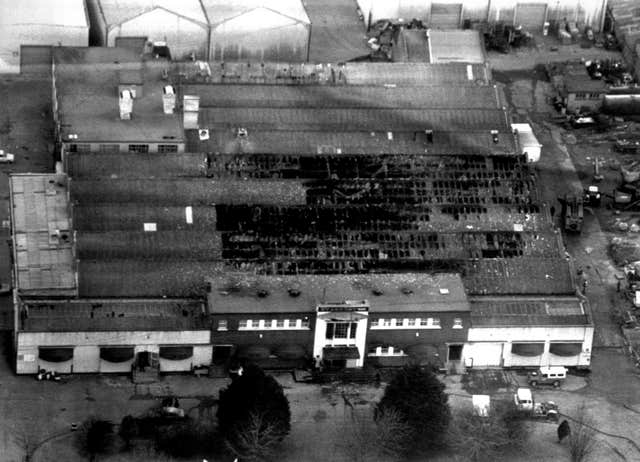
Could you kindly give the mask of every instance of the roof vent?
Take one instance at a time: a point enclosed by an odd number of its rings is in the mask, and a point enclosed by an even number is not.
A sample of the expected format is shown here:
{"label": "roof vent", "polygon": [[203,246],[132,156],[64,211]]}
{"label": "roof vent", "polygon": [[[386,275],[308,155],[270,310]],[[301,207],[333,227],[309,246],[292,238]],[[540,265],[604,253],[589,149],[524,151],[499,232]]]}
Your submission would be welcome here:
{"label": "roof vent", "polygon": [[172,114],[175,108],[176,100],[176,94],[173,85],[167,85],[163,87],[163,93],[162,97],[163,103],[163,110],[165,114]]}
{"label": "roof vent", "polygon": [[236,134],[238,138],[245,138],[248,136],[248,132],[246,128],[238,128],[237,133],[238,134]]}
{"label": "roof vent", "polygon": [[493,143],[497,144],[499,141],[498,134],[498,130],[491,130],[491,132]]}
{"label": "roof vent", "polygon": [[120,118],[122,120],[130,120],[131,118],[133,102],[133,95],[131,90],[125,89],[120,94],[119,100]]}
{"label": "roof vent", "polygon": [[401,292],[405,295],[409,295],[413,294],[413,290],[411,288],[407,287],[403,287],[401,290]]}
{"label": "roof vent", "polygon": [[199,138],[201,141],[205,141],[210,139],[209,130],[207,129],[199,129],[198,134],[199,134]]}
{"label": "roof vent", "polygon": [[257,296],[260,298],[264,298],[268,296],[270,292],[264,289],[258,289],[257,292]]}

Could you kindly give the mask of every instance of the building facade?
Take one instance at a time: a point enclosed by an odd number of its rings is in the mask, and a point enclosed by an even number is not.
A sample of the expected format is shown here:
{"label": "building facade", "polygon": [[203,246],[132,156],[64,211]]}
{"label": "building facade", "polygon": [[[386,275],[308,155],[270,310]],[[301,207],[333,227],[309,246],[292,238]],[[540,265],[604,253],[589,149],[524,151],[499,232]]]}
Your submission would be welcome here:
{"label": "building facade", "polygon": [[89,21],[84,0],[64,0],[54,3],[44,0],[26,0],[19,2],[0,2],[0,73],[39,72],[47,72],[51,64],[51,48],[57,46],[87,46],[89,42]]}
{"label": "building facade", "polygon": [[381,19],[395,19],[402,18],[407,21],[416,18],[423,20],[432,28],[450,29],[463,27],[466,21],[494,22],[501,21],[515,25],[521,25],[528,30],[542,30],[544,22],[558,23],[564,19],[592,27],[597,30],[601,30],[607,5],[607,0],[536,0],[523,1],[503,0],[445,0],[433,1],[403,0],[392,2],[381,0],[358,0],[358,5],[363,14],[365,21],[371,23]]}

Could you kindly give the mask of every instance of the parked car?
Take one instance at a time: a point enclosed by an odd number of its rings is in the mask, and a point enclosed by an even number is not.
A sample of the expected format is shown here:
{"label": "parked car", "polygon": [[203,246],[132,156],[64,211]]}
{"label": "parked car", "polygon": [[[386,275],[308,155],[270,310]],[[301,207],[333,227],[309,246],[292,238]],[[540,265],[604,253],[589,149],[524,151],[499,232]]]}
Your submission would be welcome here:
{"label": "parked car", "polygon": [[13,163],[15,158],[14,154],[8,153],[7,154],[4,150],[0,150],[0,163]]}
{"label": "parked car", "polygon": [[533,411],[533,398],[532,393],[530,388],[519,387],[514,395],[514,401],[517,408],[522,411]]}
{"label": "parked car", "polygon": [[567,369],[565,367],[557,366],[551,366],[547,367],[542,367],[535,371],[528,373],[528,382],[530,386],[535,387],[539,385],[551,385],[557,388],[566,378]]}

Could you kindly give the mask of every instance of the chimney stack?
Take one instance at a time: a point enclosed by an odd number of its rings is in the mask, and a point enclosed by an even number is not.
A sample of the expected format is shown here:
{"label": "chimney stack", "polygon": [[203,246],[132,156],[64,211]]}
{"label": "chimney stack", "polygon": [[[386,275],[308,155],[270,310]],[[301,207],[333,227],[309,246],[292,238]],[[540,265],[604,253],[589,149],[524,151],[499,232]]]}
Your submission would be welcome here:
{"label": "chimney stack", "polygon": [[174,88],[170,85],[163,86],[163,106],[164,114],[171,114],[174,112],[176,100],[176,96]]}
{"label": "chimney stack", "polygon": [[130,120],[131,118],[133,103],[133,98],[132,94],[130,90],[124,90],[120,92],[119,98],[120,120]]}

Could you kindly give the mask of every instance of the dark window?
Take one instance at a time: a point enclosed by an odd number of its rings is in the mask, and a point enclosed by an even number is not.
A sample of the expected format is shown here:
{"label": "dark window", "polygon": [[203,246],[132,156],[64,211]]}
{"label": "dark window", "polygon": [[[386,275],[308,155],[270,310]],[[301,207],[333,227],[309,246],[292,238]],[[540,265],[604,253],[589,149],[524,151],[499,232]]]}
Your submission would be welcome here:
{"label": "dark window", "polygon": [[448,357],[449,361],[457,361],[461,360],[463,346],[461,345],[449,345],[449,353]]}
{"label": "dark window", "polygon": [[351,339],[355,339],[356,335],[357,323],[351,323],[350,325],[349,334],[349,338]]}
{"label": "dark window", "polygon": [[76,144],[69,144],[67,147],[67,151],[70,152],[78,152],[78,145]]}
{"label": "dark window", "polygon": [[100,144],[99,147],[99,151],[102,153],[116,153],[120,151],[120,146],[117,144]]}
{"label": "dark window", "polygon": [[178,151],[178,146],[174,144],[159,144],[158,147],[158,153],[177,153]]}
{"label": "dark window", "polygon": [[348,329],[349,323],[336,323],[335,326],[334,338],[345,339],[347,338]]}
{"label": "dark window", "polygon": [[148,153],[149,151],[149,145],[147,144],[129,144],[128,146],[128,150],[129,152]]}
{"label": "dark window", "polygon": [[334,335],[334,330],[335,324],[333,323],[327,323],[326,332],[326,339],[333,339]]}

